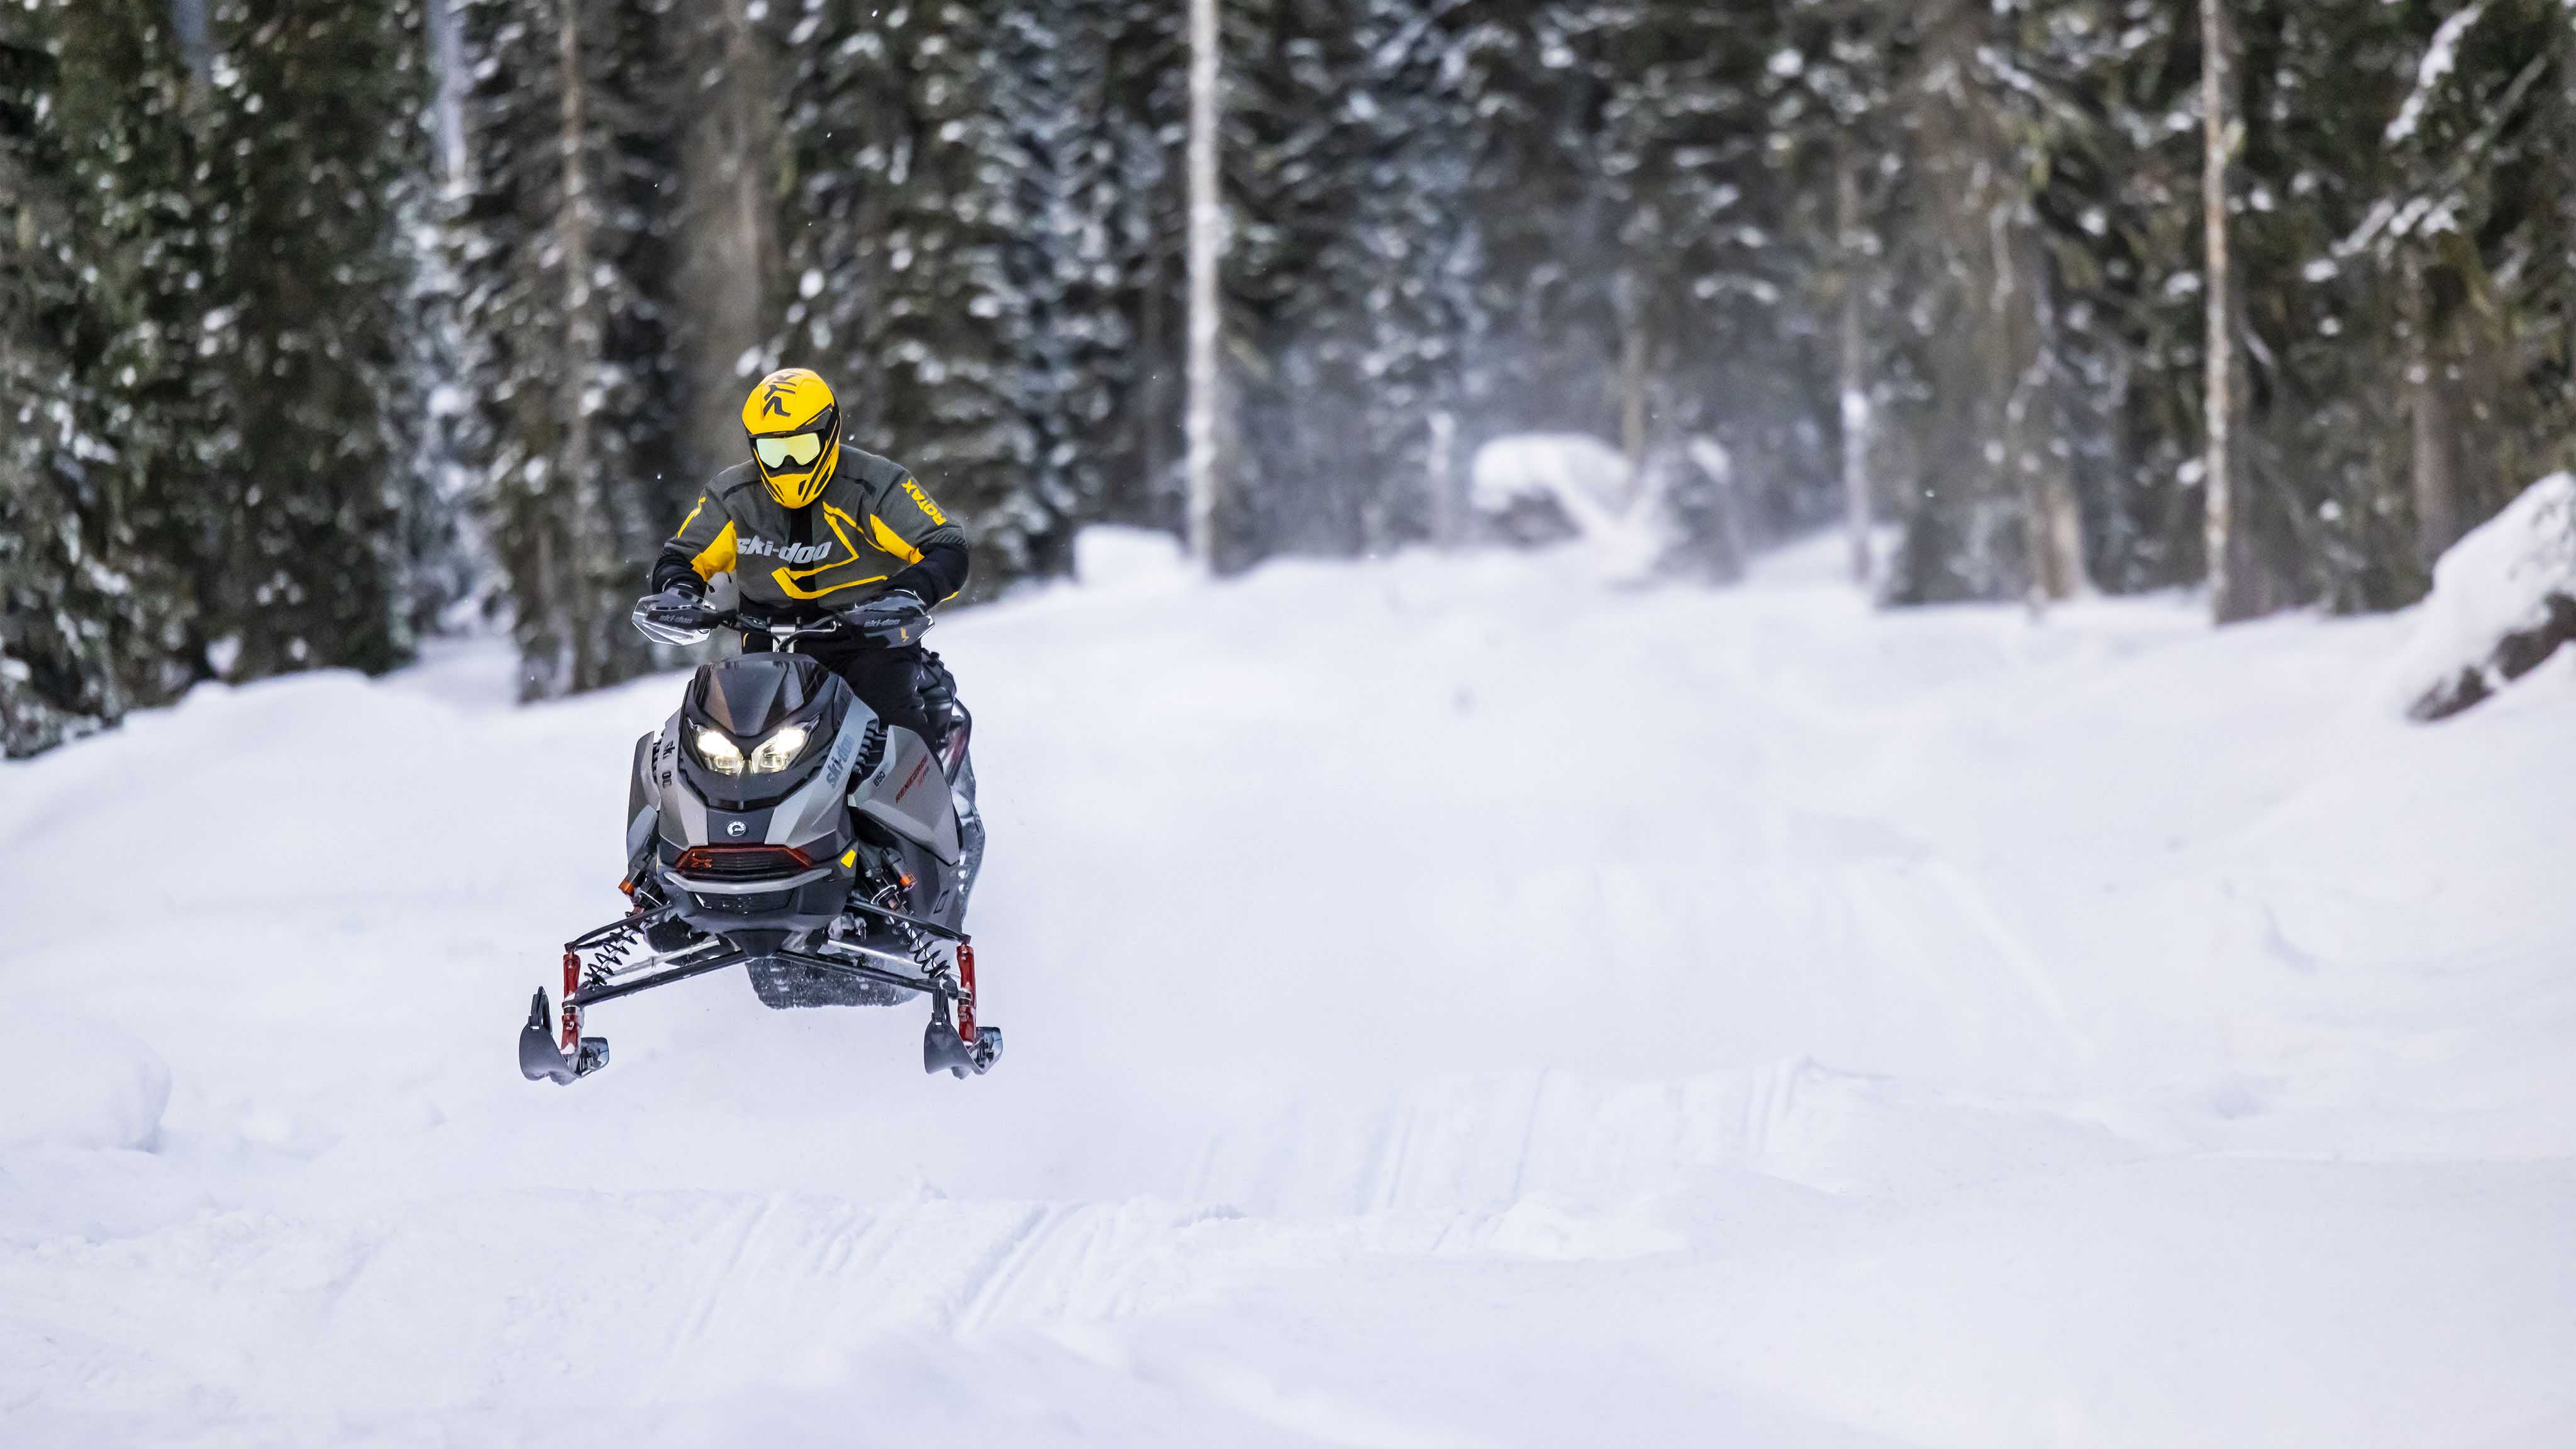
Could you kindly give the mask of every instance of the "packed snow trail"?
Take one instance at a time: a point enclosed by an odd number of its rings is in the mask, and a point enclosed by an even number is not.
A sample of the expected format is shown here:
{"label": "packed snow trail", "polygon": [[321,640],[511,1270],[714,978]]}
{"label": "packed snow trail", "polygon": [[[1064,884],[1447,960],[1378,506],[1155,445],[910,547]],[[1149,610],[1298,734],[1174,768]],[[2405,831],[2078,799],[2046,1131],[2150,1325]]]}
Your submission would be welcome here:
{"label": "packed snow trail", "polygon": [[616,1065],[569,1090],[519,1080],[510,1039],[564,937],[611,915],[627,750],[676,700],[677,676],[518,710],[501,653],[467,648],[378,684],[332,673],[199,694],[0,778],[0,1444],[908,1444],[973,1428],[993,1444],[2536,1445],[2576,1442],[2576,900],[2563,886],[2576,835],[2576,664],[2563,658],[2442,727],[2399,724],[2378,675],[2410,621],[2287,618],[2213,634],[2179,601],[1876,613],[1831,577],[1832,548],[1789,552],[1737,591],[1615,588],[1563,554],[1275,565],[1221,586],[1188,577],[1152,539],[1087,536],[1086,579],[950,618],[934,637],[966,686],[993,845],[972,926],[1008,1059],[987,1079],[922,1076],[916,1010],[766,1012],[734,972],[598,1010]]}

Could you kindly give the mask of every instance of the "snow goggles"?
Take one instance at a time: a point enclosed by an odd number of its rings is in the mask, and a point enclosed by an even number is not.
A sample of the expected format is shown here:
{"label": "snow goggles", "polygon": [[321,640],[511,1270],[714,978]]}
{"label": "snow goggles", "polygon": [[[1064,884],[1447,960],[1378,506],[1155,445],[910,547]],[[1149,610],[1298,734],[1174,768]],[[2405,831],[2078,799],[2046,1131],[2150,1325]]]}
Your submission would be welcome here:
{"label": "snow goggles", "polygon": [[836,419],[836,409],[828,409],[813,423],[796,433],[755,437],[751,440],[756,457],[764,468],[774,471],[789,467],[808,468],[822,455]]}

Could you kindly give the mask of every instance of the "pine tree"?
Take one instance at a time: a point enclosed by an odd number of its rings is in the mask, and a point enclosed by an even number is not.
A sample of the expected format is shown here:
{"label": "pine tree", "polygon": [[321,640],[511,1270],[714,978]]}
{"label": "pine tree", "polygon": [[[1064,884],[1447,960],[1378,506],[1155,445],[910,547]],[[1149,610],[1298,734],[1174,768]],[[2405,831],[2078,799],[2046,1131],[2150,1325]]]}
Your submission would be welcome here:
{"label": "pine tree", "polygon": [[180,108],[184,79],[164,18],[153,5],[46,5],[0,14],[0,248],[0,752],[22,755],[112,722],[129,708],[166,699],[191,678],[185,567],[193,543],[184,512],[193,497],[188,424],[202,417],[186,370],[195,292],[204,280]]}
{"label": "pine tree", "polygon": [[1481,390],[1475,363],[1489,322],[1478,285],[1483,231],[1476,210],[1472,70],[1462,52],[1475,38],[1440,24],[1440,7],[1413,0],[1368,0],[1342,5],[1249,0],[1228,8],[1224,191],[1234,233],[1224,277],[1237,452],[1229,459],[1237,496],[1238,545],[1261,551],[1369,552],[1427,536],[1457,509],[1433,446],[1455,453],[1457,420]]}
{"label": "pine tree", "polygon": [[677,472],[667,233],[673,143],[671,18],[666,4],[630,5],[601,0],[462,0],[457,13],[460,55],[474,79],[463,104],[470,172],[453,225],[463,347],[461,386],[472,399],[458,445],[474,469],[481,526],[508,577],[526,696],[544,698],[610,683],[641,670],[648,658],[625,618],[666,522],[649,503]]}
{"label": "pine tree", "polygon": [[[2506,2],[2454,7],[2436,22],[2421,10],[2401,51],[2412,63],[2403,97],[2380,135],[2389,183],[2344,249],[2367,261],[2397,298],[2410,485],[2402,495],[2414,525],[2413,565],[2422,572],[2464,532],[2564,455],[2560,449],[2523,442],[2549,404],[2526,387],[2531,376],[2516,320],[2536,313],[2525,277],[2548,272],[2567,247],[2547,191],[2555,179],[2551,158],[2568,138],[2565,112],[2553,112],[2547,71],[2575,54],[2564,13],[2551,5]],[[2559,351],[2560,338],[2550,336],[2539,357]]]}
{"label": "pine tree", "polygon": [[976,588],[1067,566],[1074,527],[1104,510],[1121,474],[1143,473],[1178,400],[1152,392],[1147,288],[1161,284],[1169,243],[1159,118],[1173,107],[1159,65],[1176,54],[1175,16],[1140,0],[1034,0],[991,7],[944,4],[886,9],[845,0],[808,0],[779,38],[778,74],[789,77],[781,134],[787,176],[779,231],[796,296],[765,362],[812,364],[841,385],[852,438],[909,464],[976,536]]}
{"label": "pine tree", "polygon": [[1786,335],[1805,329],[1832,338],[1834,394],[1830,411],[1850,572],[1856,582],[1875,587],[1873,538],[1881,504],[1873,476],[1873,452],[1881,385],[1891,364],[1875,323],[1889,310],[1881,234],[1888,211],[1893,18],[1867,0],[1803,0],[1780,8],[1783,31],[1759,87],[1767,102],[1763,151],[1778,235],[1763,273],[1780,288]]}
{"label": "pine tree", "polygon": [[1136,389],[1135,332],[1126,295],[1135,249],[1150,240],[1119,193],[1122,107],[1135,99],[1118,85],[1125,17],[1113,0],[1044,0],[1010,6],[998,17],[994,63],[1014,81],[996,95],[1001,147],[1004,310],[993,319],[1016,361],[1009,389],[1031,454],[1012,487],[1033,501],[1025,567],[1043,573],[1068,564],[1073,520],[1099,515],[1109,494],[1111,470],[1127,461],[1112,428],[1119,406]]}
{"label": "pine tree", "polygon": [[[2184,283],[2199,285],[2201,257],[2195,251],[2201,150],[2180,122],[2195,114],[2199,80],[2170,9],[2126,0],[2050,0],[2021,7],[2007,39],[1987,66],[2027,190],[2027,218],[2046,289],[2034,381],[2045,397],[2044,427],[2025,427],[2024,460],[2044,455],[2045,499],[2024,493],[2030,517],[2048,526],[2028,532],[2035,558],[2056,553],[2055,569],[2072,582],[2132,587],[2193,582],[2201,553],[2175,536],[2189,510],[2175,507],[2176,478],[2196,441],[2154,420],[2190,417],[2200,379],[2198,343],[2206,320]],[[2140,458],[2140,438],[2167,440]]]}
{"label": "pine tree", "polygon": [[225,216],[220,244],[222,309],[209,316],[209,335],[220,349],[237,434],[225,466],[236,478],[221,551],[219,616],[241,639],[237,676],[330,664],[380,671],[408,659],[413,644],[404,509],[423,409],[408,363],[406,300],[413,273],[400,220],[428,172],[425,24],[417,0],[351,8],[330,0],[225,1],[209,14],[215,43],[210,157]]}
{"label": "pine tree", "polygon": [[171,657],[161,668],[166,686],[207,672],[205,627],[214,622],[224,490],[233,444],[225,383],[201,353],[206,321],[220,305],[216,238],[188,66],[165,6],[154,0],[101,0],[63,7],[61,132],[73,174],[89,294],[104,336],[89,379],[97,409],[91,427],[114,448],[100,478],[119,502],[115,530],[155,581],[138,590],[138,602],[159,614],[149,625]]}
{"label": "pine tree", "polygon": [[853,442],[902,458],[977,535],[981,581],[1025,567],[1032,534],[1044,529],[1043,508],[1012,485],[1037,452],[1012,398],[1010,337],[1025,330],[1026,312],[1005,276],[1011,163],[996,102],[1003,82],[995,70],[996,18],[954,3],[880,9],[843,0],[811,2],[791,35],[792,97],[782,139],[792,180],[783,237],[798,296],[773,360],[816,367],[845,395],[844,428]]}
{"label": "pine tree", "polygon": [[26,11],[0,12],[0,195],[9,198],[6,231],[0,231],[0,455],[0,752],[23,755],[94,728],[122,705],[97,620],[84,617],[105,591],[85,587],[82,515],[87,468],[76,420],[87,402],[74,361],[62,344],[74,331],[80,301],[70,234],[69,171],[51,134],[59,74],[52,36]]}
{"label": "pine tree", "polygon": [[[1807,72],[1796,29],[1776,4],[1756,0],[1727,6],[1647,6],[1601,38],[1606,195],[1616,224],[1617,282],[1609,298],[1617,330],[1617,397],[1622,448],[1659,488],[1686,482],[1692,564],[1714,577],[1731,576],[1743,542],[1813,526],[1822,519],[1831,464],[1814,419],[1830,387],[1824,313],[1797,273],[1808,247],[1831,245],[1832,214],[1805,201],[1831,192],[1787,185],[1782,155],[1831,116],[1816,92],[1784,83]],[[1719,476],[1678,456],[1692,439],[1717,439],[1732,462]]]}
{"label": "pine tree", "polygon": [[2171,8],[2123,0],[2110,4],[2059,4],[2014,63],[2032,89],[2032,110],[2045,107],[2034,206],[2059,290],[2054,325],[2059,433],[2074,491],[2083,500],[2085,556],[2093,581],[2112,590],[2184,586],[2203,573],[2202,532],[2192,493],[2203,377],[2204,307],[2198,69],[2187,31]]}
{"label": "pine tree", "polygon": [[2033,542],[2035,515],[2022,473],[2037,461],[2025,422],[2049,419],[2039,335],[2047,293],[2023,184],[2023,159],[1994,67],[2008,19],[1971,0],[1947,0],[1920,17],[1921,47],[1913,82],[1916,201],[1925,224],[1910,240],[1911,287],[1931,306],[1917,313],[1918,376],[1930,381],[1924,422],[1928,453],[1937,465],[1913,490],[1890,593],[1900,603],[2011,597],[2048,590]]}
{"label": "pine tree", "polygon": [[1123,355],[1106,360],[1118,378],[1110,417],[1089,446],[1104,474],[1101,517],[1133,524],[1178,528],[1183,524],[1183,284],[1186,245],[1183,156],[1188,92],[1183,8],[1156,0],[1103,0],[1095,9],[1108,54],[1098,126],[1112,149],[1103,184],[1110,189],[1110,264],[1117,272],[1118,306],[1131,342]]}

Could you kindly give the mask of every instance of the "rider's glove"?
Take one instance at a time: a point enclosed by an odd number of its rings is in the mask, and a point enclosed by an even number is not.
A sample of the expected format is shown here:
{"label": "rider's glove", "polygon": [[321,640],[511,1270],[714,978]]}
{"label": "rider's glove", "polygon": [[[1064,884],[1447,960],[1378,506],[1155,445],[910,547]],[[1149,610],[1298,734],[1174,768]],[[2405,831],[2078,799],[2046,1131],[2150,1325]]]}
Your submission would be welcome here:
{"label": "rider's glove", "polygon": [[909,644],[919,639],[929,626],[930,618],[927,605],[917,596],[905,590],[891,590],[845,611],[842,616],[855,630],[875,642],[892,647]]}
{"label": "rider's glove", "polygon": [[645,597],[636,604],[631,617],[638,630],[660,642],[678,645],[694,643],[704,638],[709,630],[709,612],[700,592],[684,583],[674,583],[659,593]]}

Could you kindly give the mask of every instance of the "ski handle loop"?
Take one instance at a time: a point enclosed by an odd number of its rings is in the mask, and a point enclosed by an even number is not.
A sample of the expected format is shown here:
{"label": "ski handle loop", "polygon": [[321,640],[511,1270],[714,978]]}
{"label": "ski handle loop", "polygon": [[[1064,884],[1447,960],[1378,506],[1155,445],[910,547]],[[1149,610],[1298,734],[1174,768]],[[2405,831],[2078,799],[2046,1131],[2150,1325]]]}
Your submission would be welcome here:
{"label": "ski handle loop", "polygon": [[956,1027],[959,1038],[965,1045],[972,1046],[977,1042],[978,1032],[975,1015],[976,979],[974,952],[970,942],[961,939],[957,946],[959,985],[957,993]]}

